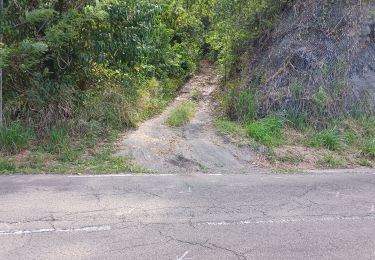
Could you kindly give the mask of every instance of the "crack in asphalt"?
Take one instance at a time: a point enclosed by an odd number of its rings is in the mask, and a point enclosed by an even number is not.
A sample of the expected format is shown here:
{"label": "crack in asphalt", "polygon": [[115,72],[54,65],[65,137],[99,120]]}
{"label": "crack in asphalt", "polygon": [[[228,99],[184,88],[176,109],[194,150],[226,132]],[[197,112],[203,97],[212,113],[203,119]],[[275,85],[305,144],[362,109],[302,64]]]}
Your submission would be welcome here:
{"label": "crack in asphalt", "polygon": [[231,253],[235,255],[238,259],[243,260],[247,260],[247,257],[242,253],[240,253],[232,249],[231,249],[217,245],[212,243],[207,243],[210,245],[214,247],[215,248],[223,250]]}
{"label": "crack in asphalt", "polygon": [[209,239],[202,243],[203,242],[194,242],[177,238],[170,235],[166,235],[159,231],[159,234],[163,237],[168,238],[167,243],[170,241],[175,241],[181,243],[190,245],[194,246],[198,246],[207,249],[212,250],[217,249],[225,251],[234,255],[239,259],[242,260],[247,260],[246,256],[242,253],[236,251],[232,249],[231,249],[209,242]]}

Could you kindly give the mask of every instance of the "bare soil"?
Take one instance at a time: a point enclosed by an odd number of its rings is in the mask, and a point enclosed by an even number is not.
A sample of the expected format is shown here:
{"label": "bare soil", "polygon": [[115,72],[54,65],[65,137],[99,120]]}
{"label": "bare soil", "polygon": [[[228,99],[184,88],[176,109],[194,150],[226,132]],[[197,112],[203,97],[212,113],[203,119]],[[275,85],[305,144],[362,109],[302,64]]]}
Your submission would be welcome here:
{"label": "bare soil", "polygon": [[[132,163],[145,168],[151,171],[161,173],[189,173],[193,172],[212,173],[249,173],[259,169],[255,166],[256,154],[247,146],[239,146],[226,140],[217,134],[214,123],[214,112],[215,102],[213,96],[214,91],[219,88],[219,78],[212,65],[207,62],[202,62],[201,67],[201,71],[191,78],[189,82],[184,85],[179,95],[163,113],[154,118],[143,123],[135,130],[128,132],[118,144],[118,148],[117,155],[130,158]],[[169,115],[178,105],[187,100],[192,99],[192,92],[197,90],[201,93],[200,98],[197,103],[197,111],[194,117],[189,123],[184,126],[175,128],[167,126],[165,122]]]}

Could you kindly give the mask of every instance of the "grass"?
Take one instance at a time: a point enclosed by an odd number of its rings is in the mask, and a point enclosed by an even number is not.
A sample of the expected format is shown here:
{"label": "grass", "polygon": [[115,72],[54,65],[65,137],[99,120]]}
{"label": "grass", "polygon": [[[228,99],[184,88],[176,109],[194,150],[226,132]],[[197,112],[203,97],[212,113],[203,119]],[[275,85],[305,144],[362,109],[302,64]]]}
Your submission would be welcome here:
{"label": "grass", "polygon": [[372,162],[366,159],[363,158],[359,160],[358,163],[359,165],[364,167],[373,168],[374,166]]}
{"label": "grass", "polygon": [[280,145],[283,143],[282,138],[283,122],[278,117],[274,116],[270,116],[255,122],[251,123],[247,128],[247,133],[249,137],[254,138],[258,142],[264,145],[271,147],[276,145]]}
{"label": "grass", "polygon": [[329,129],[323,130],[314,134],[313,135],[308,141],[308,145],[312,146],[313,147],[319,147],[326,148],[332,151],[336,151],[342,149],[345,145],[345,139],[336,128],[333,128]]}
{"label": "grass", "polygon": [[276,168],[272,169],[272,172],[276,174],[296,174],[303,173],[303,170],[294,168]]}
{"label": "grass", "polygon": [[281,162],[287,163],[298,164],[303,162],[304,160],[303,156],[301,155],[284,155],[277,158],[277,160]]}
{"label": "grass", "polygon": [[172,127],[179,127],[184,125],[188,123],[194,116],[196,109],[196,104],[192,101],[185,101],[174,109],[166,121],[167,125],[171,126]]}
{"label": "grass", "polygon": [[253,121],[256,115],[257,108],[256,101],[255,97],[253,93],[249,91],[241,91],[236,98],[236,115],[241,121],[246,122],[248,123]]}
{"label": "grass", "polygon": [[[24,158],[17,163],[10,160],[0,160],[0,173],[22,173],[26,174],[57,173],[61,174],[65,173],[74,174],[92,173],[90,174],[103,173],[125,173],[129,172],[136,173],[147,172],[145,169],[131,164],[127,158],[123,157],[117,157],[113,156],[114,150],[113,142],[117,139],[118,135],[114,132],[108,133],[107,142],[98,147],[94,143],[92,135],[89,135],[80,142],[76,144],[68,139],[65,131],[57,130],[52,130],[49,138],[44,146],[31,151],[27,158]],[[90,147],[94,149],[89,150]]]}
{"label": "grass", "polygon": [[0,128],[0,151],[9,154],[15,154],[28,147],[30,143],[33,139],[34,135],[31,129],[24,127],[19,123],[16,122],[11,124],[11,125]]}
{"label": "grass", "polygon": [[215,123],[218,133],[222,135],[228,135],[233,137],[242,138],[246,137],[246,132],[243,126],[235,122],[219,118],[215,120]]}
{"label": "grass", "polygon": [[342,160],[336,158],[331,154],[327,155],[325,155],[322,159],[318,161],[318,164],[324,167],[325,168],[330,168],[332,169],[337,168],[341,168],[346,167],[346,163]]}
{"label": "grass", "polygon": [[16,171],[17,167],[15,163],[11,161],[2,159],[0,159],[0,173],[7,173]]}
{"label": "grass", "polygon": [[362,152],[364,155],[369,157],[373,159],[375,158],[375,138],[374,138],[367,140],[363,146],[362,147]]}
{"label": "grass", "polygon": [[117,157],[113,156],[113,147],[110,143],[105,145],[102,149],[92,156],[84,158],[79,158],[73,161],[69,161],[53,160],[53,156],[51,154],[38,152],[31,153],[27,161],[17,164],[8,161],[0,160],[0,172],[5,173],[15,173],[34,174],[41,173],[78,174],[89,173],[93,174],[118,173],[125,173],[129,172],[136,173],[141,173],[148,172],[144,169],[134,165],[129,162],[128,158],[124,157]]}
{"label": "grass", "polygon": [[200,89],[196,88],[191,92],[192,99],[195,101],[199,101],[201,99],[202,93]]}

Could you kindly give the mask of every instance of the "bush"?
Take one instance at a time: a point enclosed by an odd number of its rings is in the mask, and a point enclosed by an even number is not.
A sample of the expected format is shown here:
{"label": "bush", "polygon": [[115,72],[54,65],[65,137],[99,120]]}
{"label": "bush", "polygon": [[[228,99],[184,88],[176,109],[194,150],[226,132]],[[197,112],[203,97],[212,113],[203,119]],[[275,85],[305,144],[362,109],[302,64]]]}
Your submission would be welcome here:
{"label": "bush", "polygon": [[278,145],[283,143],[282,139],[282,135],[283,123],[281,119],[275,116],[270,116],[250,124],[247,129],[247,134],[254,139],[262,144],[269,146]]}
{"label": "bush", "polygon": [[72,133],[77,132],[78,121],[97,121],[103,128],[120,130],[134,126],[140,121],[161,110],[173,98],[182,82],[195,71],[203,39],[204,29],[203,18],[209,18],[210,3],[193,2],[188,4],[184,0],[162,1],[137,0],[121,1],[109,0],[105,1],[64,1],[60,4],[56,4],[52,1],[37,1],[30,5],[29,1],[5,1],[3,14],[0,18],[1,30],[4,40],[0,53],[0,65],[4,70],[4,111],[7,119],[30,123],[40,136],[49,135],[49,129],[63,122],[72,123]]}
{"label": "bush", "polygon": [[170,126],[178,127],[184,125],[190,121],[193,117],[196,109],[196,105],[194,102],[190,101],[186,101],[176,107],[168,118],[166,122],[166,123]]}
{"label": "bush", "polygon": [[308,143],[310,146],[315,147],[322,147],[334,151],[341,149],[345,144],[345,140],[336,128],[331,128],[333,129],[329,129],[323,130],[313,135],[311,139]]}
{"label": "bush", "polygon": [[27,148],[30,142],[33,138],[33,133],[31,129],[24,127],[19,123],[12,123],[14,124],[0,128],[0,151],[4,152],[8,154],[12,154],[17,153],[26,148]]}

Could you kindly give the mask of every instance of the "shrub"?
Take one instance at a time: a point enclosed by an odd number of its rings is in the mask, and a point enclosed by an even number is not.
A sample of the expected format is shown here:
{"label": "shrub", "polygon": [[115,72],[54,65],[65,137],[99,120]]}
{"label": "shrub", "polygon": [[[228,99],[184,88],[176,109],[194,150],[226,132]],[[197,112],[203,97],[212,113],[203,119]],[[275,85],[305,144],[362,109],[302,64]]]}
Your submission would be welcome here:
{"label": "shrub", "polygon": [[190,101],[186,101],[176,107],[168,118],[166,122],[166,123],[170,126],[178,127],[184,125],[190,121],[193,117],[196,109],[196,105],[194,102]]}
{"label": "shrub", "polygon": [[313,147],[321,147],[326,148],[330,150],[335,151],[340,149],[344,146],[345,142],[344,138],[343,137],[336,128],[331,128],[333,129],[326,129],[321,131],[317,133],[312,136],[311,140],[309,140],[308,144]]}
{"label": "shrub", "polygon": [[30,142],[33,138],[33,133],[31,129],[29,128],[24,127],[19,123],[12,123],[14,124],[0,128],[0,150],[6,153],[11,154],[17,153],[21,151],[23,149],[27,148]]}
{"label": "shrub", "polygon": [[281,135],[282,135],[283,123],[281,119],[275,116],[270,116],[250,124],[247,129],[247,134],[254,139],[262,144],[269,146],[278,145],[282,144]]}

